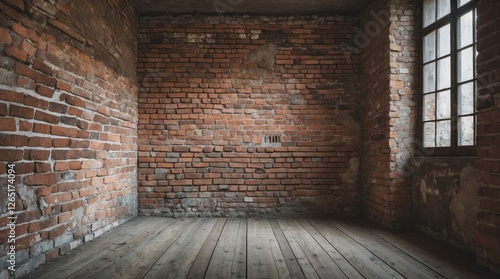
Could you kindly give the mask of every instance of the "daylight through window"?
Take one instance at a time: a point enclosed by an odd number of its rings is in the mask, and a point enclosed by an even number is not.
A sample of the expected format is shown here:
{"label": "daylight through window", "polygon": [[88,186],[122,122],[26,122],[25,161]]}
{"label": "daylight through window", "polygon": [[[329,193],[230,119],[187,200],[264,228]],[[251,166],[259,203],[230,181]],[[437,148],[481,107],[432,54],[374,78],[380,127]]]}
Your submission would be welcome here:
{"label": "daylight through window", "polygon": [[424,148],[435,148],[435,155],[472,155],[475,142],[475,132],[476,64],[476,19],[475,0],[423,0],[422,78],[422,137]]}

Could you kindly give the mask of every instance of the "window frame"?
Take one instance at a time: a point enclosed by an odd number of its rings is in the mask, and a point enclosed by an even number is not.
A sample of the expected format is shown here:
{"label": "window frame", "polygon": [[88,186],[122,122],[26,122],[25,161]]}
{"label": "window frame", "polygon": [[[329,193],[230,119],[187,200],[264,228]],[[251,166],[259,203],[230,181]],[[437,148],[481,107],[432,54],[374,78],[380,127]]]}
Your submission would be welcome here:
{"label": "window frame", "polygon": [[[474,74],[473,79],[462,82],[458,82],[458,52],[472,46],[474,56],[477,52],[477,0],[472,0],[458,8],[458,0],[450,0],[450,13],[424,27],[424,1],[421,2],[420,30],[419,51],[420,55],[419,63],[420,83],[419,102],[419,133],[420,147],[427,156],[475,156],[477,143],[477,111],[476,107],[477,101],[477,58],[473,58],[474,68]],[[438,119],[424,121],[424,96],[431,93],[424,94],[424,65],[434,61],[435,63],[447,55],[441,57],[437,57],[431,60],[424,63],[424,37],[450,23],[450,55],[451,62],[450,69],[451,74],[450,81],[450,100],[451,142],[449,147],[442,147],[438,146],[428,147],[424,147],[424,122],[431,122],[438,123]],[[474,90],[474,98],[473,103],[474,113],[469,115],[474,116],[474,144],[469,146],[458,146],[458,123],[459,119],[458,110],[458,88],[460,84],[473,82]],[[458,19],[472,10],[474,17],[473,24],[473,43],[466,46],[458,47],[457,33],[458,25]],[[434,89],[435,94],[446,89],[442,90]],[[436,49],[438,48],[436,39]]]}

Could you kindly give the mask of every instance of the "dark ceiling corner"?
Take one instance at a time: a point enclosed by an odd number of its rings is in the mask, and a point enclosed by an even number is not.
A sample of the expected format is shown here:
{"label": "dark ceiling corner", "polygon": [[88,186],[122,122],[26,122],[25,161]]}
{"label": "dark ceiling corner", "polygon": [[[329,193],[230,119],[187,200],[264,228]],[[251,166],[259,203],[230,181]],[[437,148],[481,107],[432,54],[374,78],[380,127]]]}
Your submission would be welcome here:
{"label": "dark ceiling corner", "polygon": [[261,14],[301,14],[324,13],[343,13],[350,14],[358,12],[370,2],[369,0],[313,0],[309,1],[299,0],[277,0],[273,1],[265,0],[211,0],[207,1],[199,0],[132,0],[133,4],[140,15],[185,14]]}

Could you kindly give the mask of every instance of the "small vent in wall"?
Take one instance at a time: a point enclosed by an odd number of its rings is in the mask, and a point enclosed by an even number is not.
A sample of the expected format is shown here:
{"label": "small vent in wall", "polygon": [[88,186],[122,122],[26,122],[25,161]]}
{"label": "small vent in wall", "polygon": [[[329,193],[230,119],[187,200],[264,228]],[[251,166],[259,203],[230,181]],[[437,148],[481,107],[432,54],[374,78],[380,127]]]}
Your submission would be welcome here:
{"label": "small vent in wall", "polygon": [[280,146],[281,144],[281,135],[264,135],[262,144],[265,146]]}

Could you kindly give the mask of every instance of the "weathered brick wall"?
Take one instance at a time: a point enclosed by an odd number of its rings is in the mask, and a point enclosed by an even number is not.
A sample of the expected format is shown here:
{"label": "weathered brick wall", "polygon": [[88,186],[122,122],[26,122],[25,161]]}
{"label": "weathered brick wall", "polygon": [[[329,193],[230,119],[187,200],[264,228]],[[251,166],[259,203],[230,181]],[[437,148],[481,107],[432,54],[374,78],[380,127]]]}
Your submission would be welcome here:
{"label": "weathered brick wall", "polygon": [[[137,213],[137,86],[135,82],[135,48],[137,25],[135,15],[128,1],[31,1],[9,0],[0,2],[0,235],[0,278],[7,278],[9,244],[6,239],[11,233],[8,225],[11,214],[7,209],[7,188],[6,163],[15,163],[16,209],[15,245],[17,277],[93,238]],[[116,36],[124,36],[120,41]]]}
{"label": "weathered brick wall", "polygon": [[403,227],[411,224],[412,206],[412,170],[409,160],[413,157],[416,105],[415,97],[417,85],[416,76],[417,72],[416,60],[418,56],[416,32],[417,20],[415,5],[405,1],[374,1],[360,14],[359,45],[361,52],[361,81],[362,95],[361,100],[362,122],[362,174],[364,214],[373,221],[392,227]]}
{"label": "weathered brick wall", "polygon": [[361,62],[361,89],[362,93],[361,100],[361,109],[362,157],[363,213],[371,219],[384,221],[383,217],[389,215],[386,203],[386,198],[389,176],[389,167],[388,162],[390,150],[389,145],[389,126],[388,128],[390,106],[389,85],[390,68],[389,63],[389,14],[386,1],[374,1],[362,11],[359,32],[367,33],[369,23],[378,26],[379,33],[371,36],[360,34]]}
{"label": "weathered brick wall", "polygon": [[500,31],[498,27],[500,23],[500,2],[492,0],[479,0],[477,8],[478,12],[477,31],[479,54],[477,60],[478,84],[478,104],[477,108],[479,112],[477,120],[477,155],[480,172],[479,207],[476,244],[476,255],[480,264],[488,267],[495,272],[500,273],[500,70],[498,66],[500,62]]}
{"label": "weathered brick wall", "polygon": [[409,0],[390,0],[389,7],[391,13],[389,34],[390,64],[390,98],[389,123],[390,173],[389,198],[390,206],[390,226],[407,227],[412,225],[412,191],[414,168],[412,160],[414,153],[414,149],[418,151],[422,145],[418,140],[417,125],[419,85],[418,81],[419,73],[418,61],[419,53],[419,18],[417,14],[419,3]]}
{"label": "weathered brick wall", "polygon": [[[145,17],[140,19],[139,27],[138,72],[140,86],[139,101],[139,213],[170,216],[283,215],[287,216],[315,214],[331,216],[337,214],[353,215],[359,213],[358,176],[359,154],[358,85],[359,63],[357,55],[344,55],[340,45],[353,42],[355,19],[341,16],[198,16]],[[281,137],[280,143],[265,143],[263,138],[269,135]]]}

